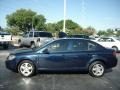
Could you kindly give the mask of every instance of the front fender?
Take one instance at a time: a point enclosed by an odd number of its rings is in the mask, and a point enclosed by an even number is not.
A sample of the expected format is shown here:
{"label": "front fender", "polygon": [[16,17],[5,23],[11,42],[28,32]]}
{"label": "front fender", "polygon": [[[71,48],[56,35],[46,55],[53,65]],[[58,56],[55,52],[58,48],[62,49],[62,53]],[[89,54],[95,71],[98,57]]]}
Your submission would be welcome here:
{"label": "front fender", "polygon": [[35,66],[37,69],[38,65],[38,57],[35,55],[31,55],[33,56],[30,55],[28,56],[21,56],[17,57],[16,62],[17,67],[18,66],[20,62],[25,61],[23,60],[28,60],[32,62]]}

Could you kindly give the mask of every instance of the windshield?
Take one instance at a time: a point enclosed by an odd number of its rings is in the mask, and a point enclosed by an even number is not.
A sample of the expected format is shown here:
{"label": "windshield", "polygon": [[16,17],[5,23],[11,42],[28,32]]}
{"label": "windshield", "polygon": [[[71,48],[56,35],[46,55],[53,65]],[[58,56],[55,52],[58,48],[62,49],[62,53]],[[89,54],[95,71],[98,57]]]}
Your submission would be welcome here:
{"label": "windshield", "polygon": [[21,36],[26,37],[29,35],[29,32],[26,32]]}

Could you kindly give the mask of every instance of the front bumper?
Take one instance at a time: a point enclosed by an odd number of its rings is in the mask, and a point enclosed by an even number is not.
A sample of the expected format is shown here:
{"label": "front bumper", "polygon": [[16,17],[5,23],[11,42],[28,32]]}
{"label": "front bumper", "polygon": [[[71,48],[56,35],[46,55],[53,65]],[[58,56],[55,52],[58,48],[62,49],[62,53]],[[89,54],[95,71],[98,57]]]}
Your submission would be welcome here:
{"label": "front bumper", "polygon": [[13,71],[17,71],[17,66],[15,60],[6,60],[5,63],[6,68]]}

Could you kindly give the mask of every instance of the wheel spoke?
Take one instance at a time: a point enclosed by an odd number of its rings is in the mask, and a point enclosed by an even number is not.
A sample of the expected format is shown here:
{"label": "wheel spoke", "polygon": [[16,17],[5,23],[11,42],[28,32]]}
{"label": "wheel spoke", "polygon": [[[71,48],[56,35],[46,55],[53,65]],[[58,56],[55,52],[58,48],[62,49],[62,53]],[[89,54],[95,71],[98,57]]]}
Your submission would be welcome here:
{"label": "wheel spoke", "polygon": [[24,76],[28,76],[32,73],[33,69],[32,65],[29,63],[23,63],[20,67],[20,71]]}
{"label": "wheel spoke", "polygon": [[25,63],[25,67],[27,68],[28,67],[28,63]]}
{"label": "wheel spoke", "polygon": [[25,66],[21,65],[20,69],[25,69]]}
{"label": "wheel spoke", "polygon": [[30,66],[26,68],[29,70],[32,70],[33,68],[34,67]]}
{"label": "wheel spoke", "polygon": [[92,71],[94,75],[98,76],[102,75],[104,71],[104,67],[100,64],[97,64],[93,66]]}

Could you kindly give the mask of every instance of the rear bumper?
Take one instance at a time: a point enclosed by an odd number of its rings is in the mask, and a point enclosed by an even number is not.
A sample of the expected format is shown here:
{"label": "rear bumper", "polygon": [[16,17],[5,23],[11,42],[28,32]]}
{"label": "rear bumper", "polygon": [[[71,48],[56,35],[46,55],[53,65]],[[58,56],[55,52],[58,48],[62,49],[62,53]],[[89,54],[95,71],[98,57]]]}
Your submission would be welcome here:
{"label": "rear bumper", "polygon": [[111,59],[107,65],[107,68],[111,68],[116,67],[118,62],[117,58],[113,58],[115,59]]}

